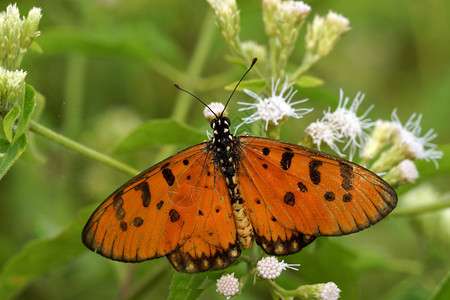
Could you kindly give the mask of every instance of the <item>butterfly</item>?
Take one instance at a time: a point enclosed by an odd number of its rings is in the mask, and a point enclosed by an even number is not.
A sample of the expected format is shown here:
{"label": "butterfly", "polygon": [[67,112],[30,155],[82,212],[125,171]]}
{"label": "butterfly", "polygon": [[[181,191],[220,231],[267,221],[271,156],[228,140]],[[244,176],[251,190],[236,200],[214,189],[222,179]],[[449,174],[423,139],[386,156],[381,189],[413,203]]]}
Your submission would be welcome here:
{"label": "butterfly", "polygon": [[[230,119],[221,112],[213,118],[210,123],[213,133],[212,139],[186,149],[145,170],[112,193],[95,211],[88,221],[82,233],[83,243],[90,249],[109,259],[126,262],[138,262],[166,256],[176,270],[191,273],[225,268],[234,262],[241,254],[241,249],[249,249],[255,241],[267,254],[280,256],[295,253],[314,241],[317,236],[339,236],[360,231],[378,222],[396,207],[397,195],[394,189],[378,176],[365,168],[344,159],[298,145],[260,137],[244,136],[234,136],[230,131]],[[256,58],[241,80],[256,62]]]}

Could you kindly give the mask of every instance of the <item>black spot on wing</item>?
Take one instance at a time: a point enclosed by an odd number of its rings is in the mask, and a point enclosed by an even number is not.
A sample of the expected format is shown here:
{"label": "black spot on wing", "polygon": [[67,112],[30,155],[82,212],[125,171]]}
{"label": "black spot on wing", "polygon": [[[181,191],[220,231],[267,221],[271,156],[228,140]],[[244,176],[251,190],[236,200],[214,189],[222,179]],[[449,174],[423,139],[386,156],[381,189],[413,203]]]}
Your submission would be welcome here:
{"label": "black spot on wing", "polygon": [[174,209],[172,209],[169,211],[169,215],[171,222],[175,222],[179,220],[180,218],[180,214]]}
{"label": "black spot on wing", "polygon": [[291,192],[287,192],[285,195],[283,200],[285,204],[289,205],[290,206],[294,206],[295,204],[295,197],[293,193]]}
{"label": "black spot on wing", "polygon": [[316,185],[317,185],[320,183],[321,179],[321,174],[318,169],[323,163],[322,161],[313,159],[309,164],[310,174],[310,178],[312,182]]}
{"label": "black spot on wing", "polygon": [[142,222],[144,222],[142,218],[138,217],[136,217],[133,222],[134,226],[139,227],[144,223]]}
{"label": "black spot on wing", "polygon": [[145,181],[144,181],[137,185],[136,185],[134,189],[137,191],[141,191],[141,195],[142,203],[144,207],[148,207],[150,203],[151,197],[150,189],[148,183]]}
{"label": "black spot on wing", "polygon": [[[281,167],[285,170],[287,170],[291,167],[292,159],[294,156],[294,152],[293,154],[292,149],[291,151],[287,151],[282,154],[282,157],[280,163]],[[288,149],[290,150],[291,149],[287,148]]]}
{"label": "black spot on wing", "polygon": [[165,202],[161,200],[161,201],[157,203],[156,207],[159,211],[160,210],[164,203]]}
{"label": "black spot on wing", "polygon": [[344,194],[343,198],[343,202],[346,202],[347,203],[351,201],[352,199],[352,195],[349,193],[345,193],[347,194]]}
{"label": "black spot on wing", "polygon": [[353,167],[350,165],[344,162],[339,162],[340,170],[340,174],[343,179],[342,183],[342,187],[347,191],[353,189],[353,180],[354,176]]}
{"label": "black spot on wing", "polygon": [[122,231],[126,231],[128,226],[127,227],[127,223],[123,221],[121,221],[120,224],[120,228]]}
{"label": "black spot on wing", "polygon": [[297,184],[300,190],[301,191],[305,193],[306,191],[307,193],[307,188],[302,182],[298,182]]}
{"label": "black spot on wing", "polygon": [[162,170],[162,174],[168,185],[171,186],[173,185],[175,181],[175,177],[172,172],[171,169],[167,168],[166,168]]}
{"label": "black spot on wing", "polygon": [[119,194],[116,194],[113,199],[113,207],[116,213],[116,218],[117,220],[121,220],[126,216],[125,211],[122,206],[123,205],[123,201],[122,196],[119,192]]}
{"label": "black spot on wing", "polygon": [[327,201],[331,201],[335,200],[335,196],[333,192],[329,191],[324,194],[324,199]]}

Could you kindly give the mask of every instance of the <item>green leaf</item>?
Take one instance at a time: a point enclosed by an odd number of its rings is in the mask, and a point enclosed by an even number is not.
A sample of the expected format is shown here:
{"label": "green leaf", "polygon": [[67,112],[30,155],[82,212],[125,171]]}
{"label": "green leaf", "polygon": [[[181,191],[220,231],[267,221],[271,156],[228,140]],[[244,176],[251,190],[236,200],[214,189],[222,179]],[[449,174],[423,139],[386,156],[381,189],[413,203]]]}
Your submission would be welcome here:
{"label": "green leaf", "polygon": [[19,137],[23,135],[28,125],[29,120],[32,113],[36,104],[36,94],[34,88],[29,85],[27,85],[25,89],[25,94],[23,102],[22,112],[18,122],[17,129],[14,139],[15,142]]}
{"label": "green leaf", "polygon": [[[22,154],[26,147],[27,143],[27,139],[26,135],[22,135],[18,140],[11,144],[7,147],[6,151],[1,154],[5,154],[0,158],[0,179],[6,174],[9,169],[20,156]],[[1,145],[2,143],[4,148],[4,141],[0,143],[0,148],[2,147]]]}
{"label": "green leaf", "polygon": [[190,146],[202,142],[205,138],[205,134],[196,129],[171,119],[159,119],[157,120],[152,120],[145,123],[135,129],[127,136],[113,149],[112,153],[121,153],[138,150],[149,147],[171,144],[172,145],[188,145]]}
{"label": "green leaf", "polygon": [[3,127],[4,133],[6,137],[10,142],[11,144],[13,141],[13,133],[12,128],[14,124],[14,123],[19,116],[21,111],[19,106],[15,105],[8,113],[5,117],[3,121]]}
{"label": "green leaf", "polygon": [[32,241],[25,245],[22,250],[7,261],[2,270],[0,276],[0,299],[11,299],[25,287],[29,283],[34,279],[47,272],[60,266],[81,253],[85,250],[82,244],[80,234],[84,225],[84,221],[88,218],[89,213],[94,209],[90,207],[82,211],[80,218],[69,226],[57,236],[52,238],[46,238]]}
{"label": "green leaf", "polygon": [[0,155],[5,154],[11,145],[11,144],[7,139],[1,138],[0,139]]}
{"label": "green leaf", "polygon": [[30,47],[31,50],[35,51],[40,54],[43,54],[43,50],[39,44],[35,41],[34,40]]}
{"label": "green leaf", "polygon": [[[248,89],[256,92],[261,90],[268,86],[267,82],[263,79],[253,79],[251,80],[246,80],[241,82],[237,89],[239,91],[243,91],[244,89]],[[239,81],[237,81],[230,84],[225,87],[226,90],[233,90],[236,86],[238,82]]]}
{"label": "green leaf", "polygon": [[302,88],[309,88],[316,87],[320,86],[324,84],[324,82],[322,79],[312,76],[301,76],[295,83],[295,85]]}
{"label": "green leaf", "polygon": [[437,290],[432,299],[433,300],[446,300],[450,299],[450,272],[448,272],[440,284]]}
{"label": "green leaf", "polygon": [[170,288],[169,300],[180,300],[197,299],[206,289],[201,287],[208,281],[207,274],[203,273],[197,274],[191,274],[175,273],[173,277],[172,282]]}

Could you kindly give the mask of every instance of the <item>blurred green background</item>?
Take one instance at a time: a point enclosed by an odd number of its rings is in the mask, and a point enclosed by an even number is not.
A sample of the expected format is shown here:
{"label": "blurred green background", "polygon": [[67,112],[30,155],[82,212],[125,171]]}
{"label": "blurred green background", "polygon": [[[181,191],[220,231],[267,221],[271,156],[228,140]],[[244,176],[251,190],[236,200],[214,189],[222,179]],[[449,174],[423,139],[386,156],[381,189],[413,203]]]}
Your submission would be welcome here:
{"label": "blurred green background", "polygon": [[[244,71],[223,59],[228,50],[211,18],[211,10],[206,1],[156,0],[91,0],[31,1],[26,0],[16,3],[24,16],[32,6],[42,7],[41,36],[36,40],[44,53],[29,51],[21,67],[28,72],[27,81],[47,99],[39,122],[58,132],[106,154],[132,129],[145,121],[173,117],[203,133],[210,126],[203,120],[201,104],[189,97],[183,98],[173,86],[175,81],[208,102],[225,100],[230,93],[222,88],[238,79]],[[157,299],[167,297],[174,271],[165,258],[139,264],[132,268],[125,264],[112,262],[85,249],[81,242],[81,229],[93,209],[130,176],[85,158],[41,137],[30,134],[35,149],[40,155],[25,153],[0,183],[0,292],[5,298],[30,299]],[[322,87],[299,90],[300,98],[309,98],[308,106],[315,110],[302,120],[290,120],[282,127],[282,140],[299,142],[306,126],[321,115],[322,110],[337,104],[339,87],[352,99],[358,90],[367,94],[362,108],[375,104],[371,119],[389,119],[394,107],[404,123],[413,112],[423,113],[423,133],[433,127],[439,135],[433,142],[441,145],[448,144],[450,137],[448,128],[450,77],[450,2],[442,0],[426,1],[332,1],[305,1],[312,6],[311,21],[314,14],[325,15],[330,9],[342,14],[351,21],[352,30],[340,41],[332,52],[308,72],[326,81]],[[302,263],[301,271],[284,273],[276,282],[289,289],[299,285],[333,281],[342,289],[342,299],[430,299],[450,268],[450,215],[448,210],[416,218],[392,216],[364,232],[341,238],[322,238],[302,252],[285,258],[290,263]],[[118,153],[115,157],[141,170],[174,152],[190,145],[190,141],[180,140],[168,146]],[[260,1],[237,1],[241,12],[241,39],[265,43]],[[436,173],[432,163],[422,164],[428,177],[419,179],[420,184],[431,184],[423,200],[448,198],[448,157],[441,159],[441,171]],[[258,281],[254,287],[251,279],[240,297],[244,299],[271,299],[266,283]],[[235,126],[244,114],[238,111],[237,101],[250,101],[248,96],[238,92],[228,109]],[[200,288],[208,288],[202,299],[223,299],[215,291],[212,281],[222,273],[214,271]],[[291,63],[298,63],[302,60],[303,37],[302,32]],[[243,262],[226,270],[239,276],[245,269]],[[189,102],[187,110],[177,112],[176,99]],[[400,189],[400,206],[406,194],[413,184]],[[202,34],[209,42],[200,46],[196,43]],[[10,2],[1,0],[0,9],[4,10]],[[176,275],[194,286],[189,277]]]}

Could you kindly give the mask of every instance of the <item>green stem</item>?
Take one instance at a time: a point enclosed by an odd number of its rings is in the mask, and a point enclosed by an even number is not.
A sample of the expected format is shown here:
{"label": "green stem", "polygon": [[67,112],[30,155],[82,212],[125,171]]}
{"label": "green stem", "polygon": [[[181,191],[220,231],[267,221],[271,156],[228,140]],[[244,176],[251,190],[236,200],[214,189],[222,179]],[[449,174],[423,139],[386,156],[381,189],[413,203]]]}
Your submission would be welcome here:
{"label": "green stem", "polygon": [[290,81],[296,81],[300,75],[301,75],[308,70],[312,65],[318,61],[320,57],[318,55],[314,55],[308,52],[304,54],[305,55],[301,65],[300,66],[290,77]]}
{"label": "green stem", "polygon": [[[196,81],[205,65],[208,54],[211,48],[213,39],[215,26],[214,25],[214,14],[209,10],[201,27],[202,29],[192,58],[187,68],[186,74],[183,79],[183,86],[189,87],[191,83]],[[175,107],[171,117],[182,122],[186,120],[190,107],[194,101],[191,96],[186,93],[179,93],[175,102]]]}
{"label": "green stem", "polygon": [[108,156],[97,151],[87,147],[64,136],[57,133],[47,128],[32,120],[30,123],[30,130],[59,144],[86,156],[94,160],[133,176],[137,175],[139,171],[127,165]]}
{"label": "green stem", "polygon": [[269,123],[267,131],[265,133],[266,137],[273,139],[274,139],[278,140],[280,137],[281,126],[281,122],[277,125],[275,125],[271,123]]}
{"label": "green stem", "polygon": [[435,203],[434,204],[421,206],[410,208],[397,209],[390,214],[393,216],[413,216],[425,213],[432,212],[448,208],[450,207],[450,201],[446,200],[448,201],[443,202]]}
{"label": "green stem", "polygon": [[299,145],[306,147],[315,149],[317,148],[313,142],[313,140],[310,135],[305,135],[302,140],[303,141],[299,142]]}
{"label": "green stem", "polygon": [[[195,82],[197,82],[200,74],[206,63],[207,58],[211,48],[214,35],[214,14],[209,10],[201,27],[202,29],[192,58],[187,68],[187,70],[182,80],[182,85],[189,87]],[[181,122],[185,122],[187,118],[190,108],[194,101],[189,94],[180,92],[176,98],[173,112],[171,117]],[[159,161],[170,155],[175,151],[175,147],[170,145],[162,147],[155,159],[155,161]]]}

